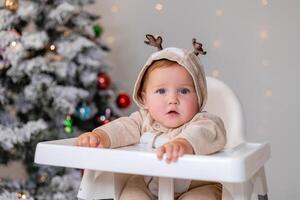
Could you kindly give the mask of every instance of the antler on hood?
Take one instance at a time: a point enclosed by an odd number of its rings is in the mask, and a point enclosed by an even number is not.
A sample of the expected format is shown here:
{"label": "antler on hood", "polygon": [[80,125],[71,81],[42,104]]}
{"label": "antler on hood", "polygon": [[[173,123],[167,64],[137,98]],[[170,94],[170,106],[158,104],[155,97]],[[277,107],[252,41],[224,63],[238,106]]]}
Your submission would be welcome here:
{"label": "antler on hood", "polygon": [[192,43],[193,43],[194,51],[195,55],[198,56],[199,54],[199,53],[203,55],[205,55],[207,52],[203,50],[202,45],[202,43],[197,42],[195,38],[193,38]]}
{"label": "antler on hood", "polygon": [[163,49],[161,43],[162,45],[162,37],[160,36],[159,35],[156,39],[153,35],[149,34],[146,34],[146,40],[144,42],[148,45],[153,46],[158,48],[158,50],[162,50]]}

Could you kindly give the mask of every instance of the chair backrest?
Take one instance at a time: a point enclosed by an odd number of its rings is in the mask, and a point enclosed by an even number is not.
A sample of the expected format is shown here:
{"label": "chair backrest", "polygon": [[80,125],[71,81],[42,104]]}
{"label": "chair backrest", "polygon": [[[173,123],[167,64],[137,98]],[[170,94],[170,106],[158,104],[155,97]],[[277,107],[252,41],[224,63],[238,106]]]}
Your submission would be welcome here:
{"label": "chair backrest", "polygon": [[217,115],[223,119],[227,133],[227,143],[225,149],[233,148],[244,142],[245,142],[245,135],[244,120],[243,111],[240,103],[237,97],[228,85],[221,81],[215,78],[211,77],[206,77],[207,83],[208,94],[208,98],[207,103],[204,109],[206,111]]}

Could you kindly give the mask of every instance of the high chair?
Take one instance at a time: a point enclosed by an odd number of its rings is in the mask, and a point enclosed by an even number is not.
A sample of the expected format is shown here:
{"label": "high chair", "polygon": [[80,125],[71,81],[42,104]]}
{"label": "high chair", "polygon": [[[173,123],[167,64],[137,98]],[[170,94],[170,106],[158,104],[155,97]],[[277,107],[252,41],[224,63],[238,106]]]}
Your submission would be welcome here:
{"label": "high chair", "polygon": [[159,189],[158,200],[170,200],[174,199],[173,178],[200,180],[214,181],[222,183],[223,187],[222,200],[251,200],[252,194],[258,195],[258,200],[267,200],[267,184],[264,165],[270,157],[270,145],[266,143],[249,143],[245,142],[245,137],[244,118],[241,106],[236,96],[230,88],[224,83],[217,79],[207,76],[208,96],[207,104],[204,110],[217,115],[221,117],[224,121],[227,132],[227,143],[224,149],[220,152],[210,155],[185,155],[179,159],[176,163],[169,164],[156,158],[155,150],[151,149],[147,146],[140,144],[114,149],[106,149],[79,147],[73,145],[76,138],[44,142],[40,142],[37,146],[35,156],[35,162],[41,164],[85,169],[77,197],[86,200],[111,199],[118,200],[123,187],[130,174],[135,174],[155,176],[159,177]]}

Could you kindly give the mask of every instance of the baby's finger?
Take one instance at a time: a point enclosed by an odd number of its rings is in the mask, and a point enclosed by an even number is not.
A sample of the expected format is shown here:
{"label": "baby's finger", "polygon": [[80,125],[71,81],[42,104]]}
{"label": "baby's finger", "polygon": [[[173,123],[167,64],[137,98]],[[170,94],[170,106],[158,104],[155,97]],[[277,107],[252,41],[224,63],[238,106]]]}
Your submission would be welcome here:
{"label": "baby's finger", "polygon": [[104,146],[101,142],[95,147],[100,148],[104,148]]}
{"label": "baby's finger", "polygon": [[184,154],[185,152],[185,151],[183,146],[180,146],[179,152],[178,153],[181,158]]}
{"label": "baby's finger", "polygon": [[180,145],[174,145],[173,148],[173,152],[172,161],[175,162],[178,160],[180,148]]}
{"label": "baby's finger", "polygon": [[82,143],[82,139],[85,135],[85,133],[81,135],[76,139],[75,144],[75,145],[80,146],[84,145]]}
{"label": "baby's finger", "polygon": [[97,148],[105,148],[103,141],[100,140],[97,145]]}
{"label": "baby's finger", "polygon": [[171,162],[173,155],[173,146],[174,145],[170,144],[165,146],[166,150],[166,162],[169,163]]}
{"label": "baby's finger", "polygon": [[78,146],[83,146],[83,138],[87,137],[86,136],[86,134],[84,134],[80,135],[76,140],[76,143],[74,143]]}
{"label": "baby's finger", "polygon": [[89,139],[89,143],[91,147],[96,147],[98,145],[99,141],[98,136],[93,134],[91,134]]}
{"label": "baby's finger", "polygon": [[89,147],[89,136],[87,135],[85,136],[83,136],[81,140],[81,146]]}
{"label": "baby's finger", "polygon": [[80,136],[76,138],[74,145],[79,146],[80,146],[81,141],[80,140]]}
{"label": "baby's finger", "polygon": [[163,156],[166,151],[164,146],[162,146],[158,148],[156,152],[157,158],[160,160],[164,159],[163,158]]}

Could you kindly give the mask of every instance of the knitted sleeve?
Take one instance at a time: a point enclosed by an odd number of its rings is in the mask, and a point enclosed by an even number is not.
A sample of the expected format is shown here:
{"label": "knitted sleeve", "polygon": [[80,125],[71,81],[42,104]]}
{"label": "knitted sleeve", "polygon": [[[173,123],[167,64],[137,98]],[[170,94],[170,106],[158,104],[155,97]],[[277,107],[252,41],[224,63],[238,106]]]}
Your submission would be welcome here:
{"label": "knitted sleeve", "polygon": [[115,148],[118,147],[131,145],[139,142],[140,137],[141,133],[141,129],[143,120],[143,116],[144,114],[142,110],[132,113],[130,116],[126,117],[121,117],[95,129],[100,129],[106,132],[108,135],[110,139],[111,143],[111,148]]}
{"label": "knitted sleeve", "polygon": [[187,140],[192,146],[195,154],[210,154],[214,153],[223,149],[226,143],[226,131],[222,119],[215,115],[208,113],[198,113],[176,138],[183,138]]}

